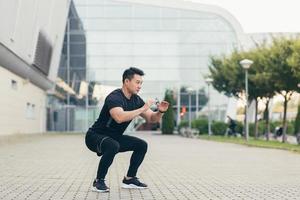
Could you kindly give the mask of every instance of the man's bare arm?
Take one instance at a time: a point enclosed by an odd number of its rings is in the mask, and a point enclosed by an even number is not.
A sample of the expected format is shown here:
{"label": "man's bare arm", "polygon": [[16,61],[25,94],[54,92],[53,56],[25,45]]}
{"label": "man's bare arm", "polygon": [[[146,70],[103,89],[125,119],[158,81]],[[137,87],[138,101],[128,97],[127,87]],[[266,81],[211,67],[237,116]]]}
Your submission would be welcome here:
{"label": "man's bare arm", "polygon": [[113,119],[118,123],[120,123],[132,120],[133,119],[138,116],[145,111],[145,108],[143,107],[140,108],[135,110],[129,111],[124,111],[122,107],[114,107],[109,111]]}
{"label": "man's bare arm", "polygon": [[144,106],[135,110],[129,111],[124,111],[122,107],[115,107],[111,109],[109,111],[113,119],[118,123],[120,123],[132,120],[133,119],[138,116],[144,112],[151,109],[148,108],[154,103],[154,100],[148,100],[144,105]]}
{"label": "man's bare arm", "polygon": [[149,109],[150,110],[144,111],[146,112],[141,113],[141,116],[149,123],[154,123],[159,122],[163,114],[164,113],[161,113],[157,111],[158,112],[153,112],[153,111]]}
{"label": "man's bare arm", "polygon": [[156,112],[154,112],[150,109],[146,110],[145,112],[141,113],[141,116],[145,119],[146,119],[147,122],[154,123],[159,122],[164,112],[168,109],[169,103],[165,101],[162,101],[162,102],[158,104],[158,111]]}

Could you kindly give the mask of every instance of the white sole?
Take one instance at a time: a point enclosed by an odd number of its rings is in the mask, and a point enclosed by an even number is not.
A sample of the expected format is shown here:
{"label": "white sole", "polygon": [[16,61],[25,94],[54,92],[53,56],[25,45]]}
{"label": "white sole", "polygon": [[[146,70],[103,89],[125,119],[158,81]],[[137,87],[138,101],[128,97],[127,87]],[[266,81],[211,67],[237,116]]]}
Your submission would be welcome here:
{"label": "white sole", "polygon": [[126,184],[122,184],[122,186],[121,187],[125,189],[146,189],[149,187],[140,187],[133,184],[128,184],[130,185]]}
{"label": "white sole", "polygon": [[91,190],[94,192],[98,192],[103,193],[109,192],[109,189],[105,190],[99,190],[95,187],[94,186]]}

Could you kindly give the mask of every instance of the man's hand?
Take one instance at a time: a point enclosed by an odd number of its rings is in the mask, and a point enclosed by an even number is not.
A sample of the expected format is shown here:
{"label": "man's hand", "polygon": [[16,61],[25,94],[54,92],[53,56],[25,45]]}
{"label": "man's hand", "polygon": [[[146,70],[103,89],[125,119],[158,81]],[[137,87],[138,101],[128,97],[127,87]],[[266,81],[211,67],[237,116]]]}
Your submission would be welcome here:
{"label": "man's hand", "polygon": [[147,102],[146,101],[143,107],[142,107],[144,110],[144,112],[148,110],[151,106],[152,105],[156,102],[155,101],[154,99],[148,99]]}
{"label": "man's hand", "polygon": [[[159,103],[157,99],[157,101],[154,101],[153,99],[149,99],[142,108],[145,109],[147,109],[140,115],[148,122],[155,123],[160,121],[162,116],[162,113],[166,112],[169,106],[169,103],[167,101],[163,101]],[[154,103],[156,103],[157,107],[160,112],[153,112],[150,108],[149,110],[150,106]]]}
{"label": "man's hand", "polygon": [[163,113],[166,112],[169,106],[169,103],[167,101],[163,101],[159,103],[158,106],[158,110]]}

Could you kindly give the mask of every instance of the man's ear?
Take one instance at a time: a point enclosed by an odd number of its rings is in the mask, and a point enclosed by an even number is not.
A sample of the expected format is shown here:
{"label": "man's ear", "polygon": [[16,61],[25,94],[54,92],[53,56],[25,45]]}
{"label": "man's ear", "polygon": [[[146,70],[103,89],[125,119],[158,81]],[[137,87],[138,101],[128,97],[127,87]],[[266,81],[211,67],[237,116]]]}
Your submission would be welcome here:
{"label": "man's ear", "polygon": [[129,79],[125,79],[125,83],[129,83],[131,81]]}

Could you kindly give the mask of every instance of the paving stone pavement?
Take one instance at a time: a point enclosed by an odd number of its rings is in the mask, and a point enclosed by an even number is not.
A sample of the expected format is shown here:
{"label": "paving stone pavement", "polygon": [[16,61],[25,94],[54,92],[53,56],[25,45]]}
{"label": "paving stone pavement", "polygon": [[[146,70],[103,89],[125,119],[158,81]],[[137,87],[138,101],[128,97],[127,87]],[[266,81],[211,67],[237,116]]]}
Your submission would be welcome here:
{"label": "paving stone pavement", "polygon": [[121,181],[128,168],[131,152],[118,154],[115,159],[106,178],[108,184],[111,189],[111,193],[98,193],[91,191],[91,185],[96,173],[99,158],[85,147],[83,134],[74,135],[46,135],[28,140],[18,142],[0,146],[0,199],[39,199],[43,200],[50,199],[80,199],[130,199],[159,200],[168,199],[172,200],[199,199],[300,199],[300,154],[279,150],[248,147],[234,144],[230,144],[173,136],[165,136],[149,133],[134,133],[133,135],[142,138],[148,142],[148,151],[144,161],[138,173],[139,178],[149,185],[149,189],[141,190],[120,189]]}

